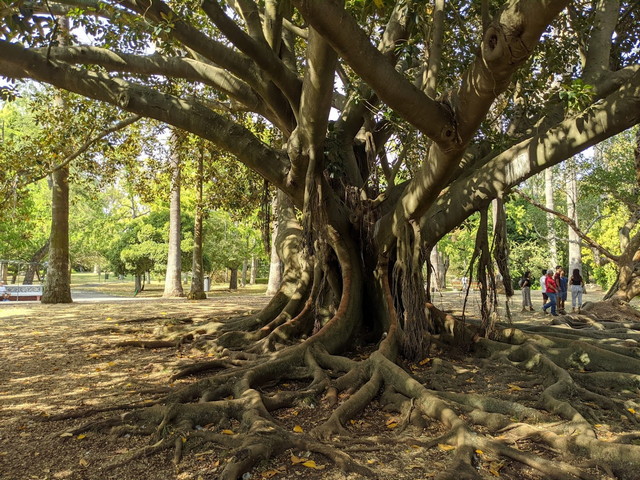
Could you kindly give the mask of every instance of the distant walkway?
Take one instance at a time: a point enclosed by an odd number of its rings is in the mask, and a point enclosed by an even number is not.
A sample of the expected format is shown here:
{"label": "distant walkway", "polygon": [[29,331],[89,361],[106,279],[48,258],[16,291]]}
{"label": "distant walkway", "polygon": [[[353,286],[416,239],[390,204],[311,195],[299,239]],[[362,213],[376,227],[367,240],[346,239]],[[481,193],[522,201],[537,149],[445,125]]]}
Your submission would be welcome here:
{"label": "distant walkway", "polygon": [[151,301],[160,299],[162,297],[156,297],[118,296],[106,294],[101,292],[86,290],[81,290],[71,289],[71,295],[74,302],[100,302],[123,301]]}

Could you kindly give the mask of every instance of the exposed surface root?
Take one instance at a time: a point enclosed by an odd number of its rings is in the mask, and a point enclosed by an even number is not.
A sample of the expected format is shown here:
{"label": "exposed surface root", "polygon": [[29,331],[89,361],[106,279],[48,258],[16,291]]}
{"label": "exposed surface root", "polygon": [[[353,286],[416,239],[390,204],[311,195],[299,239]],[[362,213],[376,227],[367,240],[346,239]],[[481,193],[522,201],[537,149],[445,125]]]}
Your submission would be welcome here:
{"label": "exposed surface root", "polygon": [[[220,464],[218,479],[236,479],[284,455],[323,469],[327,460],[342,471],[375,478],[376,472],[365,460],[367,452],[385,452],[382,443],[405,444],[427,455],[445,455],[432,476],[437,479],[483,479],[490,475],[508,478],[548,478],[557,480],[612,478],[632,480],[640,467],[640,399],[640,354],[633,344],[640,332],[624,321],[616,329],[585,313],[564,324],[500,328],[490,339],[478,337],[476,328],[428,305],[437,332],[428,357],[416,363],[402,364],[395,354],[402,332],[394,322],[376,348],[352,351],[346,356],[331,354],[312,334],[307,341],[299,336],[308,330],[307,305],[263,336],[264,322],[253,322],[254,330],[238,332],[239,338],[258,340],[239,350],[228,349],[229,329],[203,329],[198,325],[174,338],[193,338],[193,344],[175,343],[176,349],[199,348],[199,330],[209,346],[200,353],[214,358],[187,363],[172,376],[171,381],[199,375],[196,381],[183,381],[155,404],[136,403],[90,412],[129,411],[121,415],[87,423],[62,434],[71,436],[98,431],[120,438],[148,436],[151,442],[130,450],[104,465],[105,470],[119,469],[135,460],[166,451],[177,466],[185,456],[202,450],[214,452]],[[374,416],[380,423],[378,436],[361,436],[357,431]],[[275,340],[275,332],[287,326],[288,334]],[[615,430],[621,421],[630,428],[625,432]],[[449,344],[467,347],[450,350]],[[223,345],[215,344],[216,338],[223,338]]]}

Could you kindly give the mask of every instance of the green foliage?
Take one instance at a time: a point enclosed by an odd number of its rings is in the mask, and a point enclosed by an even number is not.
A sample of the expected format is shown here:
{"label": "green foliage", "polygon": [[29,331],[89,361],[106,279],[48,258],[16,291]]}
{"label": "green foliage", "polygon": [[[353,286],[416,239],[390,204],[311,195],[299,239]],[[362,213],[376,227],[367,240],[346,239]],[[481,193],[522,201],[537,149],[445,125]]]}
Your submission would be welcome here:
{"label": "green foliage", "polygon": [[590,105],[594,96],[595,91],[593,86],[585,83],[580,79],[576,79],[567,85],[562,85],[558,95],[567,107],[570,112],[576,113],[584,109]]}
{"label": "green foliage", "polygon": [[242,222],[233,220],[232,216],[227,212],[218,210],[210,213],[205,225],[205,232],[204,253],[210,260],[213,269],[236,269],[241,267],[244,260],[250,259],[252,255],[259,256],[263,255],[262,243],[260,232],[251,226],[254,222],[250,219]]}
{"label": "green foliage", "polygon": [[469,264],[475,247],[475,238],[479,222],[480,215],[477,213],[465,221],[463,225],[446,236],[438,243],[440,253],[446,255],[449,259],[451,265],[450,270],[453,275],[458,276],[468,275]]}
{"label": "green foliage", "polygon": [[28,261],[38,249],[42,247],[48,239],[51,219],[50,214],[50,192],[47,183],[43,181],[28,187],[23,193],[19,202],[9,201],[5,203],[0,216],[0,258],[7,260],[17,260]]}

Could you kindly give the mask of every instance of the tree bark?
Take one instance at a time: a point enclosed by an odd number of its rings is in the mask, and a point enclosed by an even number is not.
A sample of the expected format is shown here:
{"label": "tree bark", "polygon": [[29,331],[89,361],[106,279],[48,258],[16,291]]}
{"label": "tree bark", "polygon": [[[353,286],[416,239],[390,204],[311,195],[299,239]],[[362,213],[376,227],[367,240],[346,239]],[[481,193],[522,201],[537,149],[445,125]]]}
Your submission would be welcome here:
{"label": "tree bark", "polygon": [[242,265],[241,275],[240,280],[240,286],[245,287],[247,283],[247,282],[248,260],[244,259]]}
{"label": "tree bark", "polygon": [[282,281],[282,263],[278,251],[276,240],[280,234],[280,229],[285,227],[280,222],[281,213],[284,207],[283,202],[290,204],[290,201],[284,193],[278,190],[272,201],[273,221],[273,231],[271,241],[270,264],[269,274],[267,288],[265,295],[270,296],[274,295],[278,290]]}
{"label": "tree bark", "polygon": [[203,160],[202,151],[198,157],[197,186],[197,192],[196,209],[194,221],[194,232],[192,262],[192,282],[188,298],[192,300],[205,299],[207,298],[204,288],[203,248]]}
{"label": "tree bark", "polygon": [[[574,160],[569,160],[566,165],[566,170],[567,212],[567,216],[572,219],[575,225],[579,226],[578,215],[578,191],[575,164]],[[572,226],[568,226],[568,235],[569,245],[568,249],[569,255],[568,261],[569,267],[568,276],[571,276],[574,269],[578,269],[582,273],[581,240],[577,232]]]}
{"label": "tree bark", "polygon": [[250,285],[254,285],[256,284],[258,265],[259,260],[258,259],[255,255],[252,255],[251,261],[250,276],[250,282],[249,280]]}
{"label": "tree bark", "polygon": [[[549,256],[550,268],[554,268],[558,263],[557,236],[555,226],[555,218],[552,213],[547,213],[546,217],[549,251]],[[553,170],[550,168],[544,171],[545,197],[545,207],[549,210],[555,210],[554,185]]]}
{"label": "tree bark", "polygon": [[67,166],[54,171],[51,175],[52,209],[52,216],[51,231],[49,243],[49,258],[45,285],[41,303],[71,303],[69,249],[69,185],[68,181],[69,171]]}
{"label": "tree bark", "polygon": [[238,288],[238,269],[237,267],[235,268],[230,268],[229,287],[230,290],[237,290]]}
{"label": "tree bark", "polygon": [[434,281],[431,282],[431,285],[437,287],[438,290],[441,291],[446,287],[446,273],[447,273],[445,260],[442,254],[438,250],[437,244],[430,252],[430,262],[432,266],[433,270],[433,275]]}
{"label": "tree bark", "polygon": [[177,150],[179,144],[176,132],[173,135],[174,140],[173,151],[170,158],[171,172],[170,209],[170,217],[167,267],[163,297],[180,297],[184,296],[181,278],[181,247],[180,243],[181,237],[181,208],[180,204],[181,192],[181,169],[179,153]]}

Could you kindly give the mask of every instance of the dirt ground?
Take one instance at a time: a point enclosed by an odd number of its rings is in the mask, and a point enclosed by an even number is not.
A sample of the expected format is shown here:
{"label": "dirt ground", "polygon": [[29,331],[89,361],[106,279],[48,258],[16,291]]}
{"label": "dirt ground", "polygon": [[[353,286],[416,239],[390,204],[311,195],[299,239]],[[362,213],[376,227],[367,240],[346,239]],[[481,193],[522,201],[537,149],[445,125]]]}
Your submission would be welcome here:
{"label": "dirt ground", "polygon": [[[105,472],[102,467],[117,457],[149,443],[149,438],[126,435],[117,438],[100,433],[69,434],[70,430],[84,424],[124,413],[134,405],[151,404],[172,388],[194,381],[190,379],[169,382],[177,366],[207,358],[208,354],[190,347],[147,349],[116,345],[127,340],[154,340],[161,331],[165,337],[175,326],[196,325],[215,319],[220,320],[262,307],[268,300],[261,296],[230,295],[203,301],[167,300],[84,303],[80,302],[68,305],[42,305],[38,303],[0,303],[0,479],[5,480],[54,480],[148,479],[204,480],[217,479],[226,455],[212,445],[193,445],[176,467],[172,462],[172,452],[162,452]],[[394,429],[401,423],[397,415],[379,410],[374,404],[347,428],[354,434],[372,439],[369,445],[341,445],[342,449],[377,472],[378,478],[394,480],[432,478],[441,470],[452,454],[446,444],[425,450],[418,439],[400,442]],[[526,385],[522,380],[481,365],[481,359],[454,353],[448,359],[454,367],[455,375],[447,389],[469,393],[478,392],[506,399],[518,394],[519,400],[534,402],[538,387]],[[242,479],[357,479],[359,475],[342,473],[324,457],[306,452],[289,451],[256,467]],[[278,421],[294,431],[307,431],[327,418],[331,412],[320,403],[277,412]],[[479,452],[478,468],[484,478],[525,479],[543,478],[522,465],[500,462]],[[435,306],[458,313],[463,297],[456,292],[449,292],[435,297]],[[550,317],[539,311],[521,314],[516,296],[514,322],[548,323]],[[613,417],[600,426],[603,436],[630,428],[624,419]],[[441,433],[439,424],[430,424],[419,436],[427,440]],[[403,366],[413,371],[418,378],[430,368],[429,362]],[[536,452],[537,446],[523,443],[516,448]],[[472,297],[467,312],[473,316],[476,306]],[[296,388],[296,384],[284,384],[279,388]],[[540,455],[553,456],[558,453],[540,451]],[[232,426],[222,433],[234,434]]]}

